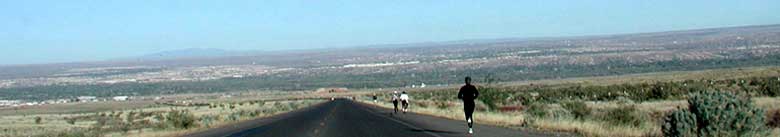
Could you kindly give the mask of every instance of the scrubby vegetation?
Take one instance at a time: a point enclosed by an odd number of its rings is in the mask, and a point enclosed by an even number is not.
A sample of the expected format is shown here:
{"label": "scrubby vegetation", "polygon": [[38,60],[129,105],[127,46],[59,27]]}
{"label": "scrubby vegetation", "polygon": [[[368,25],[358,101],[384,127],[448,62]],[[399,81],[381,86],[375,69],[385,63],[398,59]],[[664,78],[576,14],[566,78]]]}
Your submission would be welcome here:
{"label": "scrubby vegetation", "polygon": [[662,129],[664,135],[669,136],[676,136],[680,137],[689,136],[697,136],[696,125],[696,116],[689,111],[673,111],[665,117],[664,122]]}
{"label": "scrubby vegetation", "polygon": [[591,114],[591,110],[584,102],[580,101],[569,101],[571,102],[566,102],[562,103],[562,107],[569,111],[574,117],[575,119],[579,119],[581,120],[590,115]]}
{"label": "scrubby vegetation", "polygon": [[780,109],[776,109],[776,110],[768,112],[767,115],[767,126],[771,128],[780,128]]}
{"label": "scrubby vegetation", "polygon": [[[497,118],[476,119],[481,123],[485,123],[506,126],[522,126],[547,130],[573,132],[586,136],[661,136],[673,134],[683,136],[749,136],[762,135],[771,130],[779,114],[765,113],[757,106],[751,105],[754,101],[750,97],[759,97],[763,100],[777,100],[767,89],[778,84],[778,77],[773,76],[724,79],[709,79],[668,81],[648,83],[620,83],[603,85],[595,84],[588,85],[580,84],[530,85],[506,86],[491,84],[478,84],[481,94],[477,104],[477,114],[486,114]],[[454,97],[458,90],[449,88],[434,88],[436,89],[413,90],[409,93],[415,98],[415,108],[425,107],[424,113],[460,119],[461,115],[453,115],[462,113],[460,102]],[[709,120],[710,126],[700,127],[699,113],[704,113],[711,118],[716,117],[720,120]],[[700,111],[673,111],[675,107],[685,108],[694,107]],[[512,116],[518,121],[504,122],[499,119]],[[713,106],[719,106],[725,112],[710,110]],[[739,126],[724,130],[722,126],[735,124]],[[507,111],[506,107],[518,107],[520,111]],[[727,133],[709,133],[712,131],[699,131],[700,128]],[[716,104],[712,101],[725,101],[729,103]],[[777,106],[764,103],[764,108]],[[702,92],[716,90],[725,92]],[[709,109],[701,109],[703,104]],[[770,125],[763,128],[757,125]],[[719,123],[716,127],[711,123]]]}
{"label": "scrubby vegetation", "polygon": [[34,119],[36,124],[41,124],[42,122],[42,118],[40,117],[35,117]]}
{"label": "scrubby vegetation", "polygon": [[621,105],[618,107],[605,110],[604,114],[601,115],[599,120],[604,121],[612,125],[620,126],[624,126],[639,127],[645,122],[647,122],[648,118],[643,116],[643,114],[633,105]]}
{"label": "scrubby vegetation", "polygon": [[[752,96],[768,96],[773,97],[774,93],[766,91],[767,87],[775,87],[780,84],[778,81],[779,77],[753,77],[744,79],[702,80],[692,80],[634,84],[632,83],[609,85],[591,85],[585,86],[577,84],[572,84],[549,86],[542,86],[536,85],[480,87],[480,96],[479,100],[487,105],[489,109],[496,109],[501,106],[518,104],[529,105],[532,103],[562,103],[567,100],[598,101],[617,101],[622,98],[626,100],[642,102],[645,101],[676,100],[685,99],[688,94],[700,91],[715,90],[727,90]],[[426,99],[439,100],[452,100],[448,95],[456,94],[457,89],[437,89],[424,92],[411,93]]]}
{"label": "scrubby vegetation", "polygon": [[[205,106],[192,105],[190,106],[160,106],[137,109],[69,114],[64,115],[58,114],[47,114],[31,116],[5,116],[4,119],[0,119],[0,124],[6,124],[9,126],[3,126],[0,132],[0,137],[30,136],[87,137],[110,136],[143,136],[147,134],[152,134],[158,136],[168,136],[181,135],[183,132],[224,125],[245,120],[269,116],[309,106],[322,101],[318,100],[300,100],[296,101],[275,101],[269,102],[261,101],[219,102],[211,103]],[[229,109],[228,106],[234,106],[234,109]],[[224,106],[222,107],[206,107],[208,106]],[[34,124],[30,129],[30,124]]]}
{"label": "scrubby vegetation", "polygon": [[[187,129],[192,128],[198,126],[198,123],[196,123],[196,116],[187,110],[173,110],[166,113],[168,114],[165,119],[166,119],[167,124],[168,123],[173,126],[171,127],[182,129]],[[130,115],[128,115],[128,117],[133,117]]]}
{"label": "scrubby vegetation", "polygon": [[737,96],[732,93],[724,92],[701,92],[691,96],[688,100],[689,105],[687,109],[677,110],[665,118],[663,129],[664,136],[759,136],[766,136],[769,130],[765,126],[764,110],[755,107],[750,99],[746,97]]}

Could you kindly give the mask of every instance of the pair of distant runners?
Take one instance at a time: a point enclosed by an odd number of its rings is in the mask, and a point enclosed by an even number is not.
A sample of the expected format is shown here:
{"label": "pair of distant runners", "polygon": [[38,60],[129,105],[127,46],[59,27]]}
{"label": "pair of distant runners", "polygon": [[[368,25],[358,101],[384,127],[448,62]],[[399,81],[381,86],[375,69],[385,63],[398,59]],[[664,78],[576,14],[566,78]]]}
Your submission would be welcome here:
{"label": "pair of distant runners", "polygon": [[398,111],[398,107],[399,101],[401,104],[403,113],[406,113],[408,111],[409,101],[409,97],[408,95],[404,90],[399,96],[398,91],[394,91],[393,95],[392,96],[392,101],[394,105],[394,110],[396,114]]}
{"label": "pair of distant runners", "polygon": [[[466,76],[465,81],[465,85],[461,87],[458,93],[457,98],[462,100],[464,105],[464,112],[466,120],[468,127],[468,133],[473,135],[473,118],[472,116],[475,108],[475,104],[474,100],[476,100],[479,95],[477,88],[471,84],[471,78]],[[404,114],[408,111],[409,97],[404,90],[399,96],[398,91],[394,91],[392,96],[392,100],[395,108],[394,110],[396,114],[398,111],[398,105],[400,101],[402,104]]]}

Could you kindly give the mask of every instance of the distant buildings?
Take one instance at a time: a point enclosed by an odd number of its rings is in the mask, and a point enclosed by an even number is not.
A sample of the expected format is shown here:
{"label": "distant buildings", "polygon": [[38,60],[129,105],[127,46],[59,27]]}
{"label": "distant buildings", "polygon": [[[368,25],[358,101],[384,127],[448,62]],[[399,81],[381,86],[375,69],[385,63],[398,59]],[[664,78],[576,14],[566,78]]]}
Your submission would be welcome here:
{"label": "distant buildings", "polygon": [[424,83],[419,84],[421,85],[411,85],[411,88],[425,88],[427,85]]}
{"label": "distant buildings", "polygon": [[[13,107],[34,106],[42,105],[57,104],[61,104],[75,102],[95,102],[112,100],[115,101],[128,101],[132,99],[132,97],[128,96],[115,96],[111,98],[99,98],[95,96],[80,96],[73,99],[55,99],[40,101],[36,101],[14,100],[0,100],[0,107]],[[157,97],[160,98],[162,97]]]}
{"label": "distant buildings", "polygon": [[59,99],[55,101],[54,104],[57,104],[68,103],[71,101],[67,99]]}
{"label": "distant buildings", "polygon": [[14,100],[0,100],[0,107],[11,107],[30,106],[44,105],[53,104],[60,104],[72,102],[68,99],[57,99],[55,100],[36,101],[32,101]]}
{"label": "distant buildings", "polygon": [[94,96],[81,96],[77,97],[77,100],[80,102],[96,102],[98,101],[96,97]]}
{"label": "distant buildings", "polygon": [[129,97],[127,96],[117,96],[113,97],[113,100],[116,101],[125,101],[129,100]]}
{"label": "distant buildings", "polygon": [[17,100],[0,100],[0,106],[12,106],[17,105],[21,103],[21,101]]}
{"label": "distant buildings", "polygon": [[408,62],[391,62],[379,63],[361,64],[350,64],[342,66],[344,68],[348,68],[365,67],[377,67],[390,66],[401,65],[418,64],[421,62],[419,61],[410,61]]}
{"label": "distant buildings", "polygon": [[[49,76],[30,78],[6,79],[0,79],[0,88],[13,87],[24,87],[54,85],[63,85],[100,84],[137,83],[151,83],[173,81],[194,81],[211,80],[225,78],[240,78],[254,76],[269,73],[276,69],[271,67],[260,65],[227,65],[223,66],[189,67],[185,67],[174,69],[161,69],[164,67],[149,67],[145,66],[131,67],[103,67],[80,69],[74,69],[67,72],[60,73]],[[84,77],[84,75],[95,75],[88,77]]]}

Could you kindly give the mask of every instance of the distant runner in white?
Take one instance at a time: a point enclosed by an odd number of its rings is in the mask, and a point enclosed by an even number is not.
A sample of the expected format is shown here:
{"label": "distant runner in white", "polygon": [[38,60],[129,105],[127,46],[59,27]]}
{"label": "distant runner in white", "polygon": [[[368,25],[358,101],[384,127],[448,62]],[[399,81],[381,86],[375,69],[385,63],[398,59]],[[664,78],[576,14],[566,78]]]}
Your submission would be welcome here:
{"label": "distant runner in white", "polygon": [[409,98],[408,94],[404,91],[403,91],[400,97],[402,103],[403,111],[405,114],[408,110],[409,102]]}

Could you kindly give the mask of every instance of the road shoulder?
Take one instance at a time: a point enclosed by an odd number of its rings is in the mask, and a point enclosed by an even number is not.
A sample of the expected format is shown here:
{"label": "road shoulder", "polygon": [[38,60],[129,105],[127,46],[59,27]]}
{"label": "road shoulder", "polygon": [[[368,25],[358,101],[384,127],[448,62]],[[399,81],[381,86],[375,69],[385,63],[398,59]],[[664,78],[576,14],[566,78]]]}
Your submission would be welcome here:
{"label": "road shoulder", "polygon": [[523,128],[517,129],[513,129],[489,125],[480,124],[477,122],[474,126],[475,134],[471,135],[467,134],[467,129],[468,127],[465,121],[456,120],[423,114],[410,112],[405,114],[400,112],[396,113],[391,109],[363,102],[354,101],[376,115],[382,115],[382,116],[413,125],[416,127],[420,128],[418,132],[429,132],[434,133],[440,136],[452,137],[483,136],[508,137],[522,136],[537,137],[564,136],[576,136],[570,133],[558,132],[546,132]]}

